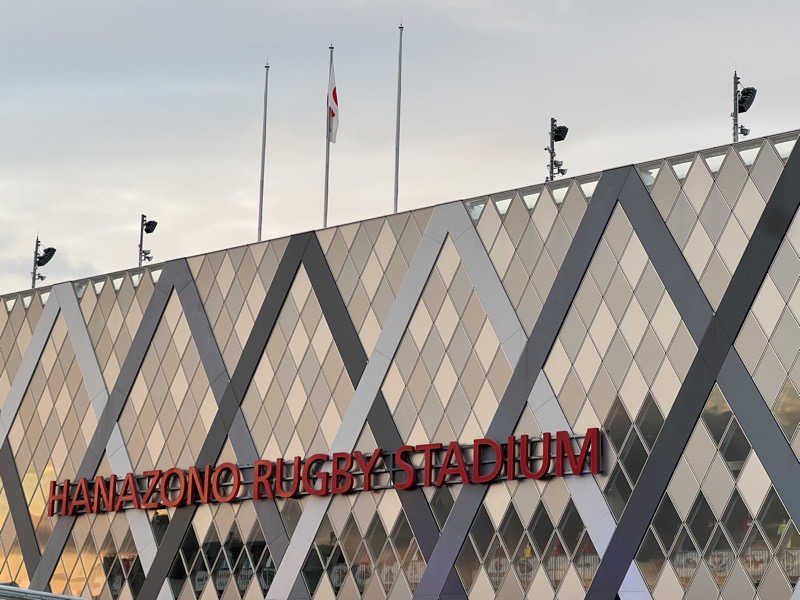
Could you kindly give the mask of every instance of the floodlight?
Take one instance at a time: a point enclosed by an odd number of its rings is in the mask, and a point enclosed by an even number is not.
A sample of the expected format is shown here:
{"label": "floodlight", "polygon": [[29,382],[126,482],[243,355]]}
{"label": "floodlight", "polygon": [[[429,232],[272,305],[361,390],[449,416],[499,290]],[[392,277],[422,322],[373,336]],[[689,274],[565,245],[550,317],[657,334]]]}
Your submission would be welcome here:
{"label": "floodlight", "polygon": [[749,134],[751,130],[739,124],[739,114],[747,112],[753,104],[756,97],[757,91],[755,87],[742,87],[741,79],[736,71],[734,71],[733,78],[733,109],[730,115],[733,122],[732,130],[734,143],[738,142],[739,136],[745,136]]}
{"label": "floodlight", "polygon": [[152,234],[156,229],[158,222],[155,220],[148,220],[145,214],[140,214],[139,231],[138,260],[139,267],[141,267],[143,261],[152,261],[151,251],[143,249],[143,238],[144,234]]}
{"label": "floodlight", "polygon": [[747,112],[752,105],[755,99],[757,91],[755,87],[744,87],[739,94],[737,103],[738,107],[738,112],[741,113]]}
{"label": "floodlight", "polygon": [[37,281],[43,281],[45,278],[44,274],[38,273],[38,269],[49,263],[57,251],[54,247],[50,247],[44,248],[40,253],[41,242],[37,234],[35,242],[33,258],[33,266],[31,274],[31,287],[35,289]]}
{"label": "floodlight", "polygon": [[550,129],[549,133],[550,143],[545,149],[549,156],[548,173],[546,181],[553,181],[556,175],[564,175],[567,171],[563,166],[563,161],[556,160],[556,155],[555,144],[566,139],[568,132],[568,127],[564,125],[559,125],[556,118],[550,117]]}
{"label": "floodlight", "polygon": [[46,247],[42,252],[42,254],[37,257],[36,262],[37,266],[41,267],[47,264],[53,257],[56,251],[56,249],[52,247]]}

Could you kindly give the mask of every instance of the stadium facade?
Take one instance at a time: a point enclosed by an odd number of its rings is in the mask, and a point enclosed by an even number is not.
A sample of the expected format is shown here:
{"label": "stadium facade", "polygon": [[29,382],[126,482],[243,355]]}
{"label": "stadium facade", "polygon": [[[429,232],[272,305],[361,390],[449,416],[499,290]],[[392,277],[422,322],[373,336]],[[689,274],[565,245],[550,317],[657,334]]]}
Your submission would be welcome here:
{"label": "stadium facade", "polygon": [[771,600],[791,597],[800,575],[800,361],[800,221],[800,154],[797,131],[577,177],[4,296],[0,318],[0,580],[35,590],[112,600],[537,598],[648,599],[710,598]]}

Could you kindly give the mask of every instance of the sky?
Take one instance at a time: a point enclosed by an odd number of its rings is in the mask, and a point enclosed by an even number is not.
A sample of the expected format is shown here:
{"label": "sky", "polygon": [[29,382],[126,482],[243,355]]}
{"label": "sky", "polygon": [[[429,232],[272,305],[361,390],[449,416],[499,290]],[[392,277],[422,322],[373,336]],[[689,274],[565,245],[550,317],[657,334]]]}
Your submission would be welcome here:
{"label": "sky", "polygon": [[325,106],[329,45],[334,43],[340,119],[337,141],[331,150],[329,225],[387,214],[392,211],[398,23],[405,24],[399,203],[402,210],[538,183],[544,180],[550,115],[569,126],[569,136],[557,149],[571,176],[729,142],[732,69],[737,68],[746,84],[759,88],[756,103],[742,119],[756,137],[800,127],[800,71],[796,65],[796,34],[800,5],[794,0],[758,3],[729,0],[654,2],[644,1],[513,0],[494,2],[468,0],[299,2],[175,0],[171,2],[86,0],[59,2],[0,0],[0,294],[28,288],[35,235],[58,252],[44,270],[48,284],[136,266],[139,213],[158,220],[158,229],[145,243],[157,262],[251,242],[256,240],[264,62],[270,62],[264,239],[321,227],[325,145]]}

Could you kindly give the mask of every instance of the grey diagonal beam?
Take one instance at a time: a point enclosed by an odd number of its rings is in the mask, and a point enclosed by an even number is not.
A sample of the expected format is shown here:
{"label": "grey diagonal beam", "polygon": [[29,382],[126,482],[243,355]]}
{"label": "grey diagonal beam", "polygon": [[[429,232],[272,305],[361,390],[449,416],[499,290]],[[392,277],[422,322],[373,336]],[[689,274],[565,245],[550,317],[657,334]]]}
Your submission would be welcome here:
{"label": "grey diagonal beam", "polygon": [[[514,430],[562,324],[604,231],[625,181],[631,176],[636,176],[633,167],[625,167],[604,172],[599,182],[533,329],[489,427],[486,437],[497,440],[505,440]],[[474,518],[488,489],[486,484],[464,486],[454,505],[414,597],[427,600],[438,598],[443,587],[446,570],[455,562]]]}
{"label": "grey diagonal beam", "polygon": [[19,542],[26,570],[29,574],[35,571],[41,558],[40,550],[28,506],[17,469],[13,453],[7,438],[0,447],[0,475],[14,525],[17,538]]}
{"label": "grey diagonal beam", "polygon": [[[216,414],[196,461],[198,465],[215,464],[222,450],[238,414],[242,402],[259,363],[295,277],[311,233],[293,236],[288,243],[244,347],[241,356],[228,385],[225,389]],[[151,600],[156,598],[166,579],[196,511],[195,505],[178,508],[174,513],[157,551],[156,559],[146,577],[136,600]],[[271,528],[264,532],[268,549],[278,557],[288,544],[287,533]],[[294,591],[302,597],[304,587]],[[270,534],[275,537],[267,538]]]}
{"label": "grey diagonal beam", "polygon": [[[453,241],[490,321],[497,334],[512,369],[516,364],[525,346],[526,335],[506,292],[463,205],[459,203],[447,206],[450,211],[450,230]],[[598,552],[602,556],[616,524],[597,483],[593,478],[568,478],[566,481],[576,507]],[[540,373],[528,399],[528,405],[542,429],[547,431],[572,430],[544,374]],[[638,570],[633,568],[630,574],[630,580],[624,588],[623,598],[649,598],[650,594]],[[443,597],[448,596],[446,587],[442,592]],[[460,229],[464,231],[460,235],[453,232]]]}
{"label": "grey diagonal beam", "polygon": [[481,240],[462,202],[446,204],[439,209],[446,217],[449,223],[448,232],[464,267],[482,304],[511,368],[515,367],[523,351],[526,340],[525,332]]}
{"label": "grey diagonal beam", "polygon": [[[353,387],[357,387],[368,361],[367,356],[321,247],[315,235],[307,247],[303,262],[316,296],[319,300],[324,315]],[[423,555],[427,559],[434,548],[438,534],[438,525],[424,492],[419,488],[397,492]],[[386,451],[393,452],[404,444],[382,392],[379,390],[368,414],[367,421],[378,445]],[[446,588],[448,594],[460,598],[467,597],[456,571],[452,569]]]}
{"label": "grey diagonal beam", "polygon": [[46,303],[35,328],[30,341],[15,375],[10,389],[0,411],[0,444],[5,442],[15,419],[36,367],[47,342],[59,312],[58,304],[51,294]]}
{"label": "grey diagonal beam", "polygon": [[[76,474],[76,478],[94,476],[105,453],[107,453],[111,464],[127,453],[123,439],[114,435],[115,427],[137,376],[172,291],[171,272],[174,267],[173,263],[166,263],[163,269],[119,373],[114,387],[103,410],[88,447]],[[75,516],[61,516],[57,520],[38,567],[31,576],[30,588],[36,590],[44,590],[48,585],[75,521]]]}
{"label": "grey diagonal beam", "polygon": [[[800,523],[800,464],[734,347],[731,348],[720,371],[717,381],[757,455],[764,466],[793,520]],[[713,315],[710,305],[642,182],[631,182],[624,190],[620,200],[633,226],[695,341],[699,344]]]}
{"label": "grey diagonal beam", "polygon": [[[448,231],[447,215],[437,207],[431,216],[375,346],[356,388],[331,447],[331,452],[350,452],[355,446],[392,361],[397,348],[408,325],[444,243]],[[306,499],[306,505],[295,529],[283,560],[267,593],[267,598],[273,600],[291,598],[292,589],[296,582],[302,579],[299,575],[310,547],[331,501],[330,497],[315,497]],[[446,579],[453,563],[447,565]]]}
{"label": "grey diagonal beam", "polygon": [[645,250],[696,344],[700,343],[711,321],[713,314],[712,308],[681,251],[667,227],[642,180],[639,176],[628,179],[620,195],[620,203]]}
{"label": "grey diagonal beam", "polygon": [[[178,291],[180,301],[190,329],[192,338],[196,346],[217,403],[221,403],[230,381],[227,370],[194,280],[186,262],[182,261],[186,282]],[[289,540],[280,514],[274,499],[253,500],[258,521],[265,534],[265,538],[271,540],[270,552],[275,562],[279,564]],[[260,457],[240,407],[236,412],[229,436],[235,453],[240,464],[254,464]]]}
{"label": "grey diagonal beam", "polygon": [[779,427],[735,348],[731,348],[722,366],[719,376],[719,385],[726,399],[769,476],[778,494],[795,523],[800,523],[800,464],[785,436]]}
{"label": "grey diagonal beam", "polygon": [[16,533],[19,540],[27,573],[32,573],[39,564],[41,556],[27,501],[24,494],[13,454],[7,437],[29,385],[36,367],[47,342],[59,312],[58,303],[51,293],[40,317],[24,355],[15,375],[11,387],[0,412],[0,476],[4,487]]}
{"label": "grey diagonal beam", "polygon": [[587,595],[588,600],[599,600],[611,597],[619,588],[625,571],[632,562],[711,390],[735,341],[736,337],[800,203],[800,153],[795,148],[761,216],[721,302],[704,335],[688,372],[620,520],[609,545],[609,550],[600,565]]}
{"label": "grey diagonal beam", "polygon": [[[568,477],[564,480],[570,492],[570,496],[579,514],[600,557],[604,556],[616,525],[612,514],[597,482],[591,475],[583,477]],[[548,431],[572,431],[544,371],[541,371],[528,398],[528,405],[543,430]],[[637,567],[633,563],[627,573],[618,595],[623,599],[644,599],[652,597]]]}
{"label": "grey diagonal beam", "polygon": [[[84,318],[71,283],[56,285],[53,290],[60,307],[62,316],[66,324],[69,337],[83,381],[85,389],[94,409],[96,416],[100,419],[108,401],[108,391],[88,331]],[[136,548],[144,569],[148,570],[155,556],[156,542],[147,515],[144,511],[125,511]],[[123,475],[134,470],[128,452],[115,452],[111,458],[111,468],[117,475]],[[115,424],[107,447],[115,448],[124,445],[119,425]]]}

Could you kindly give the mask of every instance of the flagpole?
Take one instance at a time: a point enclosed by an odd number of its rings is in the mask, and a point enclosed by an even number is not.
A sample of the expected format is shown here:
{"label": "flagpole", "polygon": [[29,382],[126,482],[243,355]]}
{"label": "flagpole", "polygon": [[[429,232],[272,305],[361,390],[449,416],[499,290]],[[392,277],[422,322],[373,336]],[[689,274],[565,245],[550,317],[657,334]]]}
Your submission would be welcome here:
{"label": "flagpole", "polygon": [[396,119],[395,154],[394,192],[394,213],[398,213],[399,165],[399,149],[400,127],[401,94],[402,72],[402,51],[403,27],[402,22],[399,26],[399,40],[398,63],[397,92]]}
{"label": "flagpole", "polygon": [[258,234],[257,241],[261,242],[262,238],[263,199],[264,185],[265,163],[266,129],[267,113],[268,79],[270,65],[267,61],[265,65],[265,75],[264,96],[263,109],[262,132],[261,159],[260,174],[259,197],[258,228]]}
{"label": "flagpole", "polygon": [[[327,228],[328,202],[329,180],[330,148],[330,111],[329,100],[326,95],[326,147],[325,170],[324,193],[323,220],[323,227]],[[332,67],[334,46],[330,44],[329,49],[330,54],[329,63],[329,78],[330,76],[330,70]]]}

